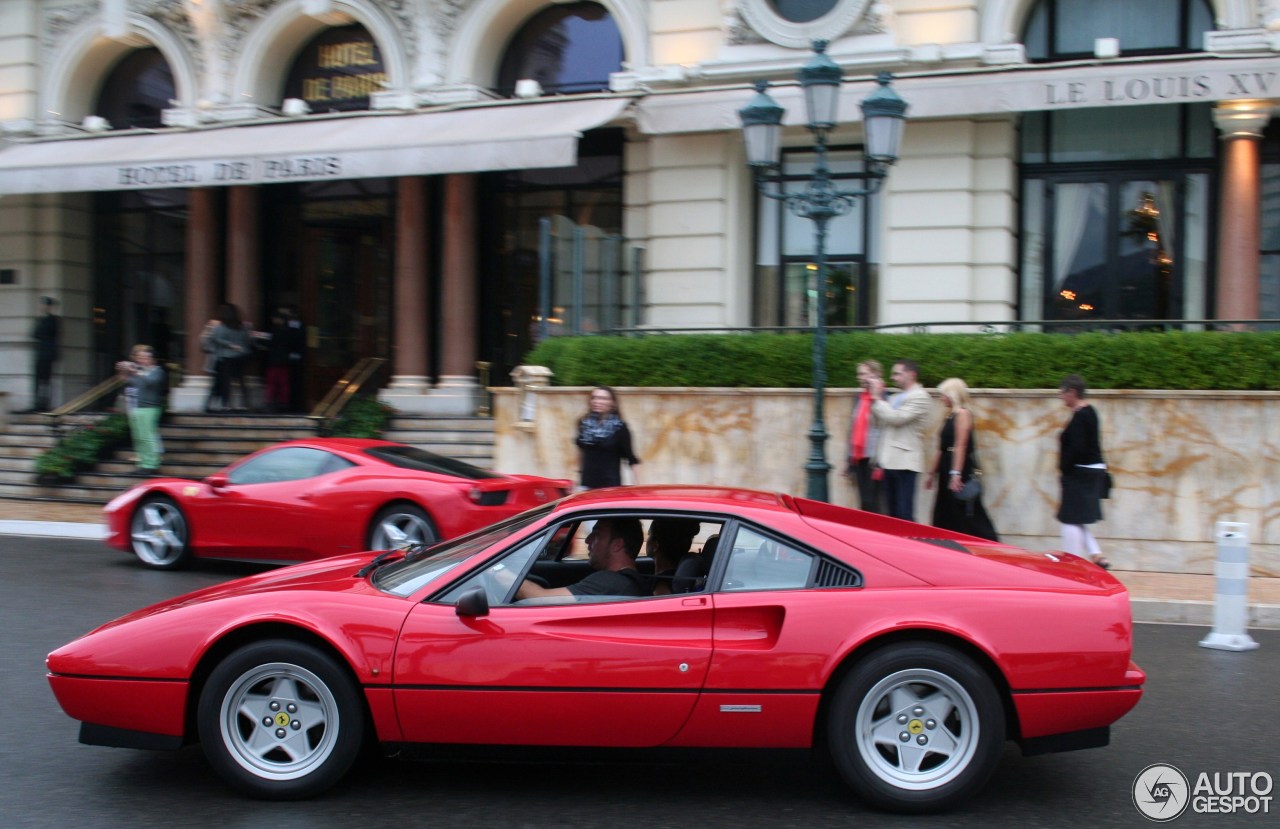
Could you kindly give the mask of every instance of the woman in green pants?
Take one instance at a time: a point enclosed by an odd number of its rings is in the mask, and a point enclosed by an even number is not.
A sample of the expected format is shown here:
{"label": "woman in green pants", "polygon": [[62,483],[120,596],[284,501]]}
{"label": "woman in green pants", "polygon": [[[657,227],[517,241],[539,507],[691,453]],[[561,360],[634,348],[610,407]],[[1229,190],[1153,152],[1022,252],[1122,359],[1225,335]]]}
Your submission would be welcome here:
{"label": "woman in green pants", "polygon": [[159,432],[159,421],[164,408],[168,391],[166,376],[163,368],[156,363],[153,347],[139,343],[131,351],[131,359],[117,363],[117,372],[126,382],[125,392],[127,413],[137,457],[138,475],[158,475],[163,448]]}

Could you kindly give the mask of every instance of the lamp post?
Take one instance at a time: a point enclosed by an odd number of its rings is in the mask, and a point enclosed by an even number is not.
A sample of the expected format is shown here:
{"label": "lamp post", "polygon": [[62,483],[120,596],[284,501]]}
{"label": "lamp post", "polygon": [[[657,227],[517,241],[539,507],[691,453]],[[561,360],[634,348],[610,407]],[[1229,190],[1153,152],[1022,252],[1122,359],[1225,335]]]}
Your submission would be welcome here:
{"label": "lamp post", "polygon": [[799,70],[798,79],[806,99],[807,128],[813,137],[815,157],[813,172],[802,191],[785,193],[779,171],[783,109],[767,93],[767,81],[756,82],[756,94],[740,112],[748,164],[752,168],[758,190],[763,196],[783,202],[792,213],[815,222],[815,314],[812,363],[813,369],[814,418],[809,435],[811,449],[806,467],[808,499],[828,501],[828,465],[825,455],[826,431],[824,417],[826,374],[826,240],[829,220],[849,212],[858,200],[878,191],[899,153],[907,104],[891,89],[891,75],[885,71],[878,76],[879,87],[861,103],[865,136],[865,187],[857,190],[837,190],[827,165],[827,142],[830,131],[836,126],[842,70],[826,53],[827,40],[813,41],[814,57]]}

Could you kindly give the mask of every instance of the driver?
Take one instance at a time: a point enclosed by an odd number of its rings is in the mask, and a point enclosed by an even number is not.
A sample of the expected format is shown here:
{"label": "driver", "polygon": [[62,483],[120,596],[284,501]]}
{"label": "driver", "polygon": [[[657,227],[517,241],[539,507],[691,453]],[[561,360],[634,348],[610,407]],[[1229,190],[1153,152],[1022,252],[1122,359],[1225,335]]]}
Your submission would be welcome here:
{"label": "driver", "polygon": [[522,582],[515,596],[517,600],[540,597],[601,595],[635,597],[648,596],[646,580],[634,566],[643,542],[643,532],[639,518],[605,518],[597,521],[586,539],[589,563],[595,571],[575,584],[559,588],[547,588],[528,580]]}

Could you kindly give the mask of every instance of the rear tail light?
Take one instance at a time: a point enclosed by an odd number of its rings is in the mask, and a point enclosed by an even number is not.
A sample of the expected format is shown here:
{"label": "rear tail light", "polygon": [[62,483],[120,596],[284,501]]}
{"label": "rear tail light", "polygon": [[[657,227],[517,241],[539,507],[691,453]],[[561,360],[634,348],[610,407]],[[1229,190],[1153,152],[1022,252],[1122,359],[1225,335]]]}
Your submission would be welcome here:
{"label": "rear tail light", "polygon": [[482,506],[498,506],[506,503],[509,496],[509,491],[505,490],[491,490],[487,491],[476,488],[471,488],[468,493],[469,498],[475,503]]}

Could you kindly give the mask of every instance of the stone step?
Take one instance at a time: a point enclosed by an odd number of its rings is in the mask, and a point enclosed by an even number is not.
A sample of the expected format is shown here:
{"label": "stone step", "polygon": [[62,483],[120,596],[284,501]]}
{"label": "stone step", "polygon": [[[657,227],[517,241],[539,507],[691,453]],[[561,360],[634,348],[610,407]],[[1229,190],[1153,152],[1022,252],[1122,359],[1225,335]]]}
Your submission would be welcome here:
{"label": "stone step", "polygon": [[21,485],[0,483],[0,497],[28,499],[34,498],[66,501],[80,503],[104,504],[131,485],[140,479],[131,479],[127,485],[105,486],[88,486],[77,484],[72,484],[53,486],[38,486],[32,483]]}

